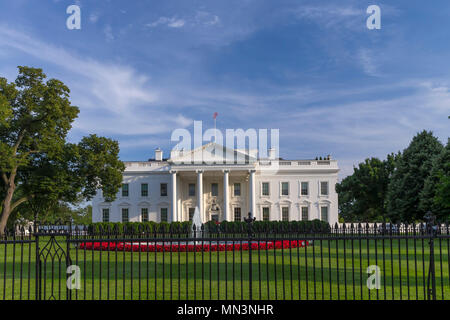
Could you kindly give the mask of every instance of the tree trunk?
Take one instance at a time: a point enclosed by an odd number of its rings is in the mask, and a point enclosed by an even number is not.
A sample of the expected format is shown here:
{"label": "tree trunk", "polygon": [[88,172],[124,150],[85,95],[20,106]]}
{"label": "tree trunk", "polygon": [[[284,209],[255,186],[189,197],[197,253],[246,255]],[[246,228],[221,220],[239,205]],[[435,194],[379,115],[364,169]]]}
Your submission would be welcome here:
{"label": "tree trunk", "polygon": [[[12,199],[16,188],[15,181],[16,176],[18,168],[18,165],[12,168],[9,178],[7,177],[5,172],[2,172],[2,177],[7,188],[7,192],[4,200],[3,205],[2,211],[0,219],[0,236],[3,236],[5,234],[5,230],[9,216],[10,216],[11,212],[16,206],[12,207]],[[19,134],[18,138],[13,148],[14,157],[16,157],[18,148],[20,145],[25,135],[26,129],[23,129]]]}
{"label": "tree trunk", "polygon": [[11,212],[11,204],[13,196],[15,190],[15,186],[14,184],[10,184],[8,188],[6,196],[4,200],[1,217],[0,220],[0,236],[3,236],[5,232],[6,225]]}

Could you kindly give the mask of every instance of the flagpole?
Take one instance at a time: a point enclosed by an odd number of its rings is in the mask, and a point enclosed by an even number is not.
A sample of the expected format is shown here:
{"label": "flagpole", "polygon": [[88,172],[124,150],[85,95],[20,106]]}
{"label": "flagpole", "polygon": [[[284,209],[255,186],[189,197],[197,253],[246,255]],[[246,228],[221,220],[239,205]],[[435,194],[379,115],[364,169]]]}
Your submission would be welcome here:
{"label": "flagpole", "polygon": [[216,116],[214,119],[214,143],[216,143]]}
{"label": "flagpole", "polygon": [[216,129],[217,131],[216,126],[216,120],[218,113],[216,112],[215,111],[213,115],[214,123],[214,143],[218,143],[216,141]]}

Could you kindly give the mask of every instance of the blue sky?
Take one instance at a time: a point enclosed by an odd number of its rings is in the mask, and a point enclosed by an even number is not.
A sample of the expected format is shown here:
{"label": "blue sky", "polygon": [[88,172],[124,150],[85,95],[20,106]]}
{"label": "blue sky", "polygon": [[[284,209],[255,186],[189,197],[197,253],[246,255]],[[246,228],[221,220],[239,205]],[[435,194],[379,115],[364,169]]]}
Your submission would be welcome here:
{"label": "blue sky", "polygon": [[[41,0],[0,0],[0,75],[14,81],[17,74],[16,65],[42,67],[48,76],[60,79],[70,87],[72,103],[82,110],[70,134],[71,141],[77,141],[84,135],[95,133],[116,139],[121,143],[121,160],[144,160],[153,156],[155,147],[162,147],[167,155],[173,144],[170,140],[171,132],[178,127],[192,129],[193,120],[204,120],[204,127],[213,126],[212,114],[218,111],[217,128],[280,128],[280,155],[284,158],[313,158],[330,154],[339,161],[342,169],[341,177],[352,172],[352,166],[372,155],[383,158],[389,153],[404,149],[416,132],[424,129],[431,130],[445,143],[449,135],[450,93],[450,19],[450,1],[436,0],[431,4],[421,1],[373,1],[353,0],[326,1],[276,0],[145,1]],[[66,25],[66,9],[71,3],[81,6],[81,30],[67,30]],[[366,29],[367,7],[373,3],[381,7],[381,30]]]}

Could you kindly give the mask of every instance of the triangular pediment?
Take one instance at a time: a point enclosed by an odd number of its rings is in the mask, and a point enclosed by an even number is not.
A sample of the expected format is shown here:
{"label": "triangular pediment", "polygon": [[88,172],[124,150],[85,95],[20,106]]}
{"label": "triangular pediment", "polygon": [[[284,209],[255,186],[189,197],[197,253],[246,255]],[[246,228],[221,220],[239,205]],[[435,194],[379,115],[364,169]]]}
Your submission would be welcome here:
{"label": "triangular pediment", "polygon": [[177,164],[189,164],[193,163],[214,164],[221,164],[226,163],[226,161],[241,164],[248,164],[256,161],[256,153],[250,152],[243,150],[230,149],[222,145],[212,142],[192,150],[174,150],[171,154],[171,158],[167,161]]}

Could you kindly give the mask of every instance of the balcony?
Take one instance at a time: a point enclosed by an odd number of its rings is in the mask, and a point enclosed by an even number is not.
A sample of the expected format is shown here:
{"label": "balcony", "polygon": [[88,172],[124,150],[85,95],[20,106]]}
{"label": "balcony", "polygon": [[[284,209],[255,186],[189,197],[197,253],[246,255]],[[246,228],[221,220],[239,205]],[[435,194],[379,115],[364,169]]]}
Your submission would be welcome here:
{"label": "balcony", "polygon": [[124,161],[124,163],[126,171],[155,171],[160,170],[165,167],[167,167],[167,162],[155,161],[156,162],[142,161]]}
{"label": "balcony", "polygon": [[263,168],[273,167],[277,167],[278,163],[278,170],[282,170],[297,169],[301,170],[302,169],[310,170],[318,169],[316,170],[325,169],[333,169],[338,170],[337,160],[279,160],[278,162],[273,160],[258,160],[258,165]]}

